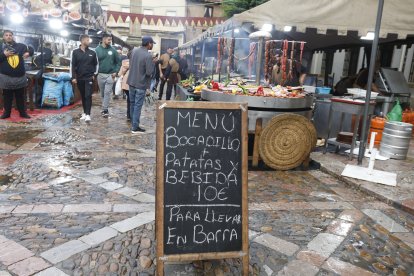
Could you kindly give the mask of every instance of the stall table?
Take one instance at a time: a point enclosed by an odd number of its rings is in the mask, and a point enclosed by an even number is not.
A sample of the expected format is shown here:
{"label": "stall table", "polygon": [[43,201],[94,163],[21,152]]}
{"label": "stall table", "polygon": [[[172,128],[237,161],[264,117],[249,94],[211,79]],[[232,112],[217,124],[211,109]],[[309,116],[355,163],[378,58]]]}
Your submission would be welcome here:
{"label": "stall table", "polygon": [[201,95],[200,94],[196,94],[188,92],[187,88],[182,87],[184,86],[178,85],[177,86],[177,93],[180,101],[186,101],[190,98],[193,98],[194,101],[198,101],[201,99]]}
{"label": "stall table", "polygon": [[[335,145],[337,147],[341,147],[350,149],[350,153],[349,157],[351,161],[352,159],[357,137],[359,128],[360,121],[363,116],[364,112],[364,108],[365,100],[356,100],[345,98],[331,98],[331,104],[329,113],[328,126],[328,139],[326,139],[324,153],[326,153],[328,148],[329,144]],[[339,113],[341,118],[339,122],[339,131],[342,131],[342,127],[345,113],[346,114],[356,115],[356,122],[354,128],[352,141],[351,145],[344,143],[339,142],[336,138],[329,138],[332,126],[333,117],[334,113]],[[373,114],[375,106],[375,101],[371,101],[369,107],[369,117]]]}

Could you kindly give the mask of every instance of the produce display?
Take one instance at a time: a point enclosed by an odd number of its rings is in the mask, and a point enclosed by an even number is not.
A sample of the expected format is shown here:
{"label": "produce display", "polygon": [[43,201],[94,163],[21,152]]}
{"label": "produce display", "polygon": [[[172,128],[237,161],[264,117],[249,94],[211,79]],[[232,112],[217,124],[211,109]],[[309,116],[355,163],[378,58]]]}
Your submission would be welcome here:
{"label": "produce display", "polygon": [[221,83],[215,82],[211,80],[203,83],[196,87],[194,93],[201,93],[202,89],[207,89],[221,93],[250,96],[266,97],[285,98],[303,98],[306,96],[306,92],[304,91],[303,87],[283,87],[279,85],[274,87],[268,86],[263,86],[251,85],[247,84],[247,81],[240,78],[236,79],[233,79],[225,83]]}

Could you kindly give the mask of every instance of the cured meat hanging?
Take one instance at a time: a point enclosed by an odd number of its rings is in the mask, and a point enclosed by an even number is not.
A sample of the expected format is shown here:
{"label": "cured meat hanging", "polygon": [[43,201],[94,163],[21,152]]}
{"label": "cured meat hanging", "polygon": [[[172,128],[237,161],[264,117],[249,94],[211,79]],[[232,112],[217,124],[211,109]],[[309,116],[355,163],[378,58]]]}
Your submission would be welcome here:
{"label": "cured meat hanging", "polygon": [[229,58],[229,64],[228,73],[232,72],[234,69],[234,55],[235,43],[235,39],[233,38],[231,38],[230,43]]}
{"label": "cured meat hanging", "polygon": [[302,64],[303,51],[304,51],[305,42],[302,41],[300,45],[300,63]]}
{"label": "cured meat hanging", "polygon": [[293,79],[293,68],[295,48],[295,42],[293,41],[292,40],[291,56],[290,55],[289,66],[289,71],[288,75],[287,80],[290,81]]}
{"label": "cured meat hanging", "polygon": [[289,45],[288,44],[288,40],[284,40],[283,42],[283,46],[282,51],[283,51],[282,64],[282,82],[284,83],[286,81],[287,77],[287,54]]}
{"label": "cured meat hanging", "polygon": [[225,38],[218,37],[217,52],[217,58],[216,71],[217,75],[221,70],[222,53],[223,49],[222,48],[222,42],[224,39]]}
{"label": "cured meat hanging", "polygon": [[270,72],[269,70],[271,59],[271,43],[272,45],[271,41],[267,41],[265,45],[265,66],[264,70],[265,76],[265,81],[268,81],[269,79],[269,75],[271,74],[271,70]]}

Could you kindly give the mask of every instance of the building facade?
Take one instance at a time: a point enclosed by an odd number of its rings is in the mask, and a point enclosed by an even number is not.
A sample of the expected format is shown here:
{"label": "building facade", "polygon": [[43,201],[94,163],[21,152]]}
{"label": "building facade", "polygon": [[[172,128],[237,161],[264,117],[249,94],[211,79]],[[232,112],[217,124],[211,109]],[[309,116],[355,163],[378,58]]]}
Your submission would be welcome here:
{"label": "building facade", "polygon": [[[200,23],[199,18],[209,18],[209,23],[216,22],[215,18],[222,18],[224,14],[221,5],[221,1],[213,0],[191,0],[171,0],[167,1],[163,0],[102,0],[101,5],[103,9],[109,12],[115,12],[122,16],[108,16],[107,29],[112,32],[124,40],[133,45],[139,45],[140,38],[145,35],[152,36],[157,43],[154,47],[153,51],[157,53],[163,53],[169,47],[177,47],[199,35],[210,26],[208,24]],[[137,20],[131,15],[139,15],[141,20]]]}

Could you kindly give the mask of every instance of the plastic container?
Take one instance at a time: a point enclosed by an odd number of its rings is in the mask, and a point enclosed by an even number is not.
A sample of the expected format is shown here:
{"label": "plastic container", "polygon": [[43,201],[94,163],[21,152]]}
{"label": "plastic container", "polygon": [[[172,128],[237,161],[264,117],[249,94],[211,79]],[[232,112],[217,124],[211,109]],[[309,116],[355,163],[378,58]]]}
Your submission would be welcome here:
{"label": "plastic container", "polygon": [[304,90],[307,92],[311,93],[315,93],[316,89],[316,87],[314,86],[309,86],[303,85]]}
{"label": "plastic container", "polygon": [[330,93],[332,89],[329,87],[316,87],[316,91],[315,89],[316,94],[330,94]]}
{"label": "plastic container", "polygon": [[384,128],[386,122],[386,118],[376,117],[371,120],[371,125],[369,133],[368,140],[370,142],[372,132],[376,132],[377,134],[375,137],[374,145],[378,147],[380,145]]}
{"label": "plastic container", "polygon": [[[357,97],[361,97],[365,98],[366,97],[366,93],[367,91],[362,89],[356,88],[348,88],[347,91],[348,93],[353,95]],[[371,92],[371,99],[376,99],[379,94],[380,93],[375,92]]]}

